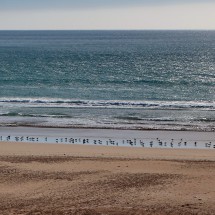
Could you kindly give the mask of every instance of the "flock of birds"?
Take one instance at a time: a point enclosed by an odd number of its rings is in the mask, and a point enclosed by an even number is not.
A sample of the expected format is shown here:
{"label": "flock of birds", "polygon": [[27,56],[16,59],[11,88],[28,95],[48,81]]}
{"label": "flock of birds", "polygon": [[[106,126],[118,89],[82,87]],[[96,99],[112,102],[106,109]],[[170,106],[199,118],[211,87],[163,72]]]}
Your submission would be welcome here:
{"label": "flock of birds", "polygon": [[200,143],[196,141],[188,142],[182,139],[178,140],[174,139],[172,139],[169,141],[165,141],[158,138],[145,140],[136,139],[120,140],[116,140],[105,138],[101,139],[79,138],[70,138],[66,137],[62,138],[46,137],[40,137],[18,136],[12,136],[10,135],[5,137],[1,136],[0,137],[0,141],[17,142],[36,142],[41,143],[45,142],[50,143],[74,144],[78,144],[97,145],[103,145],[120,146],[143,147],[147,147],[151,148],[155,147],[166,148],[199,148],[199,144],[203,148],[214,148],[215,150],[215,143],[213,143],[209,141],[201,142],[201,145]]}

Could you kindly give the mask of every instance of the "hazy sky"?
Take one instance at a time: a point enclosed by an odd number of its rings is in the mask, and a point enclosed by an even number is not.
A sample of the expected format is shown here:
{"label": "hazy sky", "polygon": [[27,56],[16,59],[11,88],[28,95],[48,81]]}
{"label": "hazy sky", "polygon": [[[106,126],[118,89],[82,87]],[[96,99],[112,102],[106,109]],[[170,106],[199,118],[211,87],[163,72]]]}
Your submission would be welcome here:
{"label": "hazy sky", "polygon": [[215,29],[215,0],[0,0],[0,29]]}

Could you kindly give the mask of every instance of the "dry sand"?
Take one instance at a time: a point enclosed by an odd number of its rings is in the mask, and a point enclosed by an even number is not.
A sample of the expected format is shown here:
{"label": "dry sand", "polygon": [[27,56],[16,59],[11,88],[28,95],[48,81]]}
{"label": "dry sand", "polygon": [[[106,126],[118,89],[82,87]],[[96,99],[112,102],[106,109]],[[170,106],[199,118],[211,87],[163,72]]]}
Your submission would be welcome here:
{"label": "dry sand", "polygon": [[118,214],[122,215],[133,214],[215,214],[215,150],[185,150],[130,148],[124,148],[93,146],[36,144],[18,143],[10,143],[0,143],[0,214],[57,214],[90,214],[94,215],[99,214]]}

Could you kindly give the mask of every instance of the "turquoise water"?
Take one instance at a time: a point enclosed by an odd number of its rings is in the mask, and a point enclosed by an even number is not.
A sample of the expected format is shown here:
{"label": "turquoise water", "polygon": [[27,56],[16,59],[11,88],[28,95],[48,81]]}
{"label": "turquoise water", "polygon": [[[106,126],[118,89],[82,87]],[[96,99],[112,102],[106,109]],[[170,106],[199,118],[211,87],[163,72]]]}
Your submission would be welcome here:
{"label": "turquoise water", "polygon": [[215,31],[0,31],[0,124],[48,126],[63,127],[106,127],[168,129],[214,130],[215,126]]}

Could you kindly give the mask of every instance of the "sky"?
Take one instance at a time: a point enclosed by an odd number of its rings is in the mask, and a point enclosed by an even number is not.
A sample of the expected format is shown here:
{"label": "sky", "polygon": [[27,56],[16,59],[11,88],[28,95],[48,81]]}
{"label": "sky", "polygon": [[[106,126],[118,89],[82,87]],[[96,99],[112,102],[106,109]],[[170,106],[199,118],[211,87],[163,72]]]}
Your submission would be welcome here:
{"label": "sky", "polygon": [[158,29],[200,29],[215,30],[215,0],[0,0],[0,30],[80,30],[91,29],[95,30],[99,29],[104,30],[112,30],[117,29],[121,30]]}

